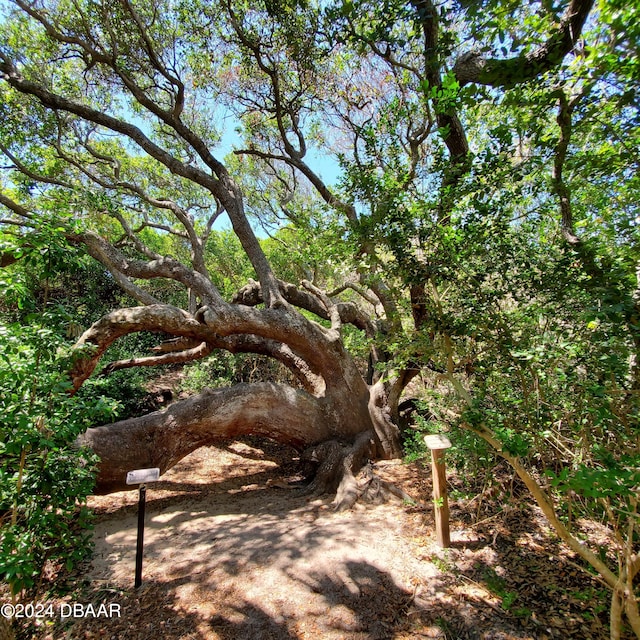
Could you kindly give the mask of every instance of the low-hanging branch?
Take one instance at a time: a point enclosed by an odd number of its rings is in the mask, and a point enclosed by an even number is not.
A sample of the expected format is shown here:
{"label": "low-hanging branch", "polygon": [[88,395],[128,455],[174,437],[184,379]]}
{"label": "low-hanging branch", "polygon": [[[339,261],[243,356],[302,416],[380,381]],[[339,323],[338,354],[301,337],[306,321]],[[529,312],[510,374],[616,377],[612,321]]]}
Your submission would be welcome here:
{"label": "low-hanging branch", "polygon": [[[79,445],[87,446],[109,464],[102,464],[97,480],[98,492],[103,493],[129,489],[125,483],[127,472],[135,468],[159,467],[162,474],[190,452],[201,446],[249,434],[260,435],[283,442],[301,449],[332,437],[333,431],[323,412],[323,403],[309,394],[284,385],[269,383],[252,383],[207,390],[200,394],[170,405],[166,410],[104,426],[89,429],[78,441]],[[149,443],[146,447],[130,446],[134,442]]]}
{"label": "low-hanging branch", "polygon": [[212,353],[212,348],[207,342],[203,342],[198,346],[191,349],[176,352],[166,353],[162,355],[132,358],[112,362],[105,366],[100,373],[100,375],[108,375],[116,371],[129,368],[140,367],[147,367],[174,364],[182,364],[204,358]]}
{"label": "low-hanging branch", "polygon": [[303,389],[315,396],[321,395],[326,386],[322,375],[300,356],[284,343],[249,334],[241,334],[224,337],[218,336],[209,336],[207,341],[200,342],[193,338],[181,337],[166,341],[151,349],[161,355],[137,357],[111,362],[103,368],[100,375],[107,375],[115,371],[128,368],[154,366],[185,363],[205,358],[216,349],[226,350],[231,353],[249,353],[266,356],[275,359],[288,368],[300,383]]}
{"label": "low-hanging branch", "polygon": [[226,304],[211,280],[202,274],[187,267],[173,258],[162,257],[149,261],[133,260],[125,256],[106,240],[94,232],[84,232],[79,234],[69,234],[68,239],[73,242],[80,243],[86,247],[89,254],[112,271],[116,271],[126,276],[143,279],[160,278],[166,278],[176,280],[188,288],[196,290],[199,294],[209,305],[222,306]]}

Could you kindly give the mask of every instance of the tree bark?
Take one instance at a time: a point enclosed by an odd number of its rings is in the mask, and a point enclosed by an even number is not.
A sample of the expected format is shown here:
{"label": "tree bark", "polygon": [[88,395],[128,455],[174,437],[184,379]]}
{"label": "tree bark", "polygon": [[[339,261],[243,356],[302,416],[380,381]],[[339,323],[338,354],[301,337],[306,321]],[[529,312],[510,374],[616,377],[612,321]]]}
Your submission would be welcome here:
{"label": "tree bark", "polygon": [[127,472],[135,469],[159,467],[162,474],[184,457],[199,447],[229,440],[244,435],[259,435],[302,450],[327,442],[335,442],[339,455],[330,447],[317,449],[314,461],[323,469],[315,486],[319,491],[336,490],[345,478],[360,469],[367,459],[375,457],[392,457],[399,454],[399,445],[387,434],[380,435],[380,426],[374,427],[377,418],[370,418],[370,407],[374,406],[376,415],[381,412],[379,390],[374,390],[370,397],[366,386],[360,388],[365,397],[358,398],[353,389],[344,388],[340,398],[333,394],[328,397],[316,398],[304,391],[272,383],[254,383],[218,389],[209,389],[199,395],[173,404],[164,410],[87,430],[77,441],[77,445],[89,447],[100,459],[95,493],[101,494],[130,489],[125,483]]}
{"label": "tree bark", "polygon": [[15,636],[9,620],[3,617],[0,617],[0,640],[14,640]]}
{"label": "tree bark", "polygon": [[250,434],[264,436],[300,449],[335,436],[341,426],[329,423],[323,402],[305,393],[286,386],[269,383],[256,383],[205,391],[201,394],[173,404],[165,410],[90,429],[78,439],[78,445],[90,447],[100,458],[96,492],[100,494],[131,488],[125,484],[127,472],[135,469],[159,467],[163,474],[181,459],[199,447]]}
{"label": "tree bark", "polygon": [[485,58],[480,52],[470,52],[460,57],[454,65],[453,72],[461,86],[472,83],[509,88],[537,77],[561,63],[565,56],[573,49],[581,34],[590,12],[594,4],[594,0],[571,0],[557,28],[543,44],[532,51],[509,59]]}
{"label": "tree bark", "polygon": [[[92,374],[109,345],[122,336],[139,331],[163,333],[175,337],[166,348],[158,347],[159,355],[116,362],[102,369],[107,372],[130,366],[152,365],[169,360],[182,362],[208,355],[214,349],[265,354],[280,361],[296,376],[302,389],[267,383],[236,386],[214,390],[174,404],[165,410],[88,430],[77,442],[91,448],[100,458],[96,492],[103,493],[126,489],[126,472],[139,468],[158,467],[164,472],[196,448],[251,433],[282,442],[300,450],[329,441],[338,442],[339,456],[335,457],[334,478],[325,477],[318,485],[334,489],[350,478],[371,457],[391,458],[401,455],[399,431],[392,421],[388,398],[382,383],[369,387],[341,340],[341,323],[350,322],[371,334],[373,329],[354,305],[336,304],[309,283],[307,292],[280,281],[278,287],[284,306],[261,308],[256,306],[262,299],[262,288],[255,283],[243,289],[232,305],[212,294],[212,304],[201,307],[193,314],[169,305],[157,304],[119,309],[104,316],[83,334],[77,344],[78,358],[71,373],[75,390]],[[130,261],[121,268],[131,275],[171,272],[185,283],[192,279],[180,264],[163,260],[137,264]],[[84,238],[106,260],[119,264],[123,259],[91,235]],[[297,312],[290,301],[331,319],[331,328],[326,328]],[[326,474],[330,449],[316,459]],[[346,505],[353,493],[344,484],[341,503]]]}

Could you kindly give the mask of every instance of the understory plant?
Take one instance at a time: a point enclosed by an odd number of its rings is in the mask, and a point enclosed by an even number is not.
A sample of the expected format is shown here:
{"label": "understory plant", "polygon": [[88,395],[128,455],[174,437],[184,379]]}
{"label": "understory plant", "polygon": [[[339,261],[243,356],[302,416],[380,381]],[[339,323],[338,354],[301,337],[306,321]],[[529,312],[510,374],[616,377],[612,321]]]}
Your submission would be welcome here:
{"label": "understory plant", "polygon": [[62,571],[70,571],[85,558],[90,549],[90,514],[85,499],[94,486],[95,455],[74,445],[75,438],[93,421],[106,418],[114,409],[113,404],[99,398],[81,399],[70,396],[67,374],[69,360],[63,343],[51,326],[56,324],[53,313],[30,317],[31,325],[0,324],[0,488],[0,575],[9,586],[12,596],[36,595],[45,587],[44,576],[54,577]]}

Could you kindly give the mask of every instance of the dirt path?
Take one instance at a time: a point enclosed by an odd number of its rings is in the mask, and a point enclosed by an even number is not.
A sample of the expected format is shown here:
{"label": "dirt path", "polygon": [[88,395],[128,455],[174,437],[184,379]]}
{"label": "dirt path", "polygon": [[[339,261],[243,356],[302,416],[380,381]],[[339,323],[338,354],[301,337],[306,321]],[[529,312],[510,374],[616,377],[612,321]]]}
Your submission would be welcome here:
{"label": "dirt path", "polygon": [[[119,605],[120,617],[60,621],[39,638],[181,639],[186,640],[241,639],[334,640],[440,638],[532,639],[557,638],[606,639],[605,614],[595,610],[594,601],[571,597],[577,583],[589,594],[591,583],[562,560],[556,560],[550,580],[550,553],[565,554],[549,539],[535,513],[514,513],[509,525],[509,511],[482,526],[464,527],[463,521],[475,505],[453,507],[453,548],[445,552],[434,545],[431,513],[399,503],[373,506],[335,514],[328,500],[309,500],[272,484],[283,478],[276,462],[262,459],[263,452],[247,445],[235,444],[235,451],[207,448],[195,452],[148,489],[142,588],[133,590],[137,515],[137,491],[92,498],[97,515],[94,559],[84,586],[66,600]],[[378,465],[378,471],[416,497],[425,499],[431,490],[421,469],[396,462]]]}

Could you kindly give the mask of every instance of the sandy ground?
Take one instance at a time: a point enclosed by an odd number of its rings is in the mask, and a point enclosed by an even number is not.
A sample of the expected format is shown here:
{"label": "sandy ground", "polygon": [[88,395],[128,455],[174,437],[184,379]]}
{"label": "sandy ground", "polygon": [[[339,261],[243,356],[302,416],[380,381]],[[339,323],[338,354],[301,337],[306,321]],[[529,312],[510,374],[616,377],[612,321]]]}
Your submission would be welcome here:
{"label": "sandy ground", "polygon": [[[163,484],[149,485],[145,528],[144,587],[170,582],[182,615],[193,616],[200,638],[354,638],[389,637],[398,615],[412,605],[420,589],[432,583],[438,572],[432,564],[419,561],[406,534],[402,506],[397,503],[362,507],[350,512],[335,513],[329,500],[308,500],[294,491],[267,485],[268,480],[279,479],[277,463],[252,459],[226,451],[206,449],[191,455],[182,465],[166,474]],[[95,530],[96,544],[93,566],[87,577],[93,582],[130,587],[134,578],[137,520],[136,493],[94,499],[96,506],[104,504],[110,511],[118,498],[127,515],[102,519]],[[260,453],[245,445],[235,444],[235,450],[249,456]],[[171,626],[174,616],[169,614],[164,626]],[[218,482],[208,482],[213,475]]]}
{"label": "sandy ground", "polygon": [[[452,548],[444,551],[435,545],[431,508],[395,503],[360,506],[349,512],[335,513],[328,498],[313,501],[276,485],[293,473],[277,452],[238,443],[227,449],[203,448],[187,457],[157,483],[148,485],[142,587],[134,589],[138,493],[134,491],[90,498],[97,515],[94,559],[68,602],[117,605],[120,616],[60,620],[33,633],[36,638],[182,639],[187,640],[239,639],[334,640],[440,638],[524,639],[567,638],[607,638],[606,615],[595,595],[597,585],[574,568],[570,554],[553,541],[535,510],[504,510],[469,525],[479,515],[478,501],[452,503]],[[428,472],[419,466],[392,462],[376,465],[377,473],[395,482],[418,500],[429,501],[430,491]],[[589,597],[572,597],[579,588]]]}

